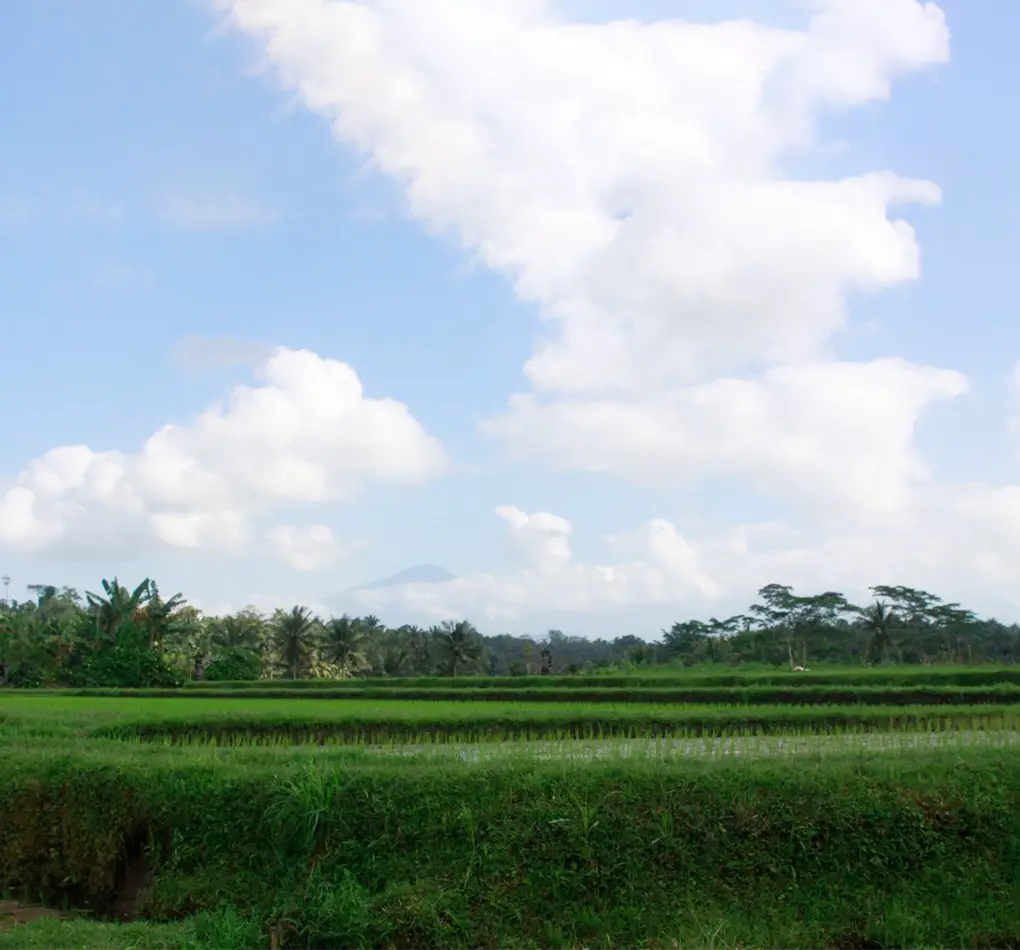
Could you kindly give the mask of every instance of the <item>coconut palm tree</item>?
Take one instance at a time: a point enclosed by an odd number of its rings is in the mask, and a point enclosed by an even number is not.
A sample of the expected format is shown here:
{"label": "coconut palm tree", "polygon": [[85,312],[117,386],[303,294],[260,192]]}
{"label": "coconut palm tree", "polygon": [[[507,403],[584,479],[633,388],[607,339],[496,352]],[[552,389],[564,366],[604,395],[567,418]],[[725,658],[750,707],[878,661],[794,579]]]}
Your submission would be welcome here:
{"label": "coconut palm tree", "polygon": [[436,632],[436,638],[444,655],[444,665],[450,676],[456,676],[459,670],[469,667],[479,660],[482,650],[478,631],[468,621],[446,621],[441,624]]}
{"label": "coconut palm tree", "polygon": [[292,679],[297,679],[309,666],[315,651],[318,623],[308,607],[296,606],[288,612],[280,611],[275,619],[274,630],[276,645],[282,664]]}
{"label": "coconut palm tree", "polygon": [[398,629],[401,634],[406,640],[410,666],[415,675],[427,675],[432,670],[432,643],[428,632],[415,625],[405,625]]}
{"label": "coconut palm tree", "polygon": [[376,652],[377,668],[384,676],[398,676],[406,672],[411,656],[410,647],[405,637],[399,631],[389,630],[379,639]]}
{"label": "coconut palm tree", "polygon": [[361,622],[345,614],[339,618],[332,618],[324,624],[321,658],[328,663],[334,664],[347,672],[351,672],[364,662],[363,649],[368,635]]}
{"label": "coconut palm tree", "polygon": [[884,659],[892,645],[892,639],[891,635],[896,623],[896,615],[883,601],[877,601],[863,612],[862,619],[862,625],[864,630],[871,634],[868,649],[868,654],[872,661],[880,661]]}
{"label": "coconut palm tree", "polygon": [[210,624],[210,643],[221,651],[243,649],[258,654],[263,648],[266,638],[266,621],[262,614],[253,608],[246,608],[235,614],[213,618]]}

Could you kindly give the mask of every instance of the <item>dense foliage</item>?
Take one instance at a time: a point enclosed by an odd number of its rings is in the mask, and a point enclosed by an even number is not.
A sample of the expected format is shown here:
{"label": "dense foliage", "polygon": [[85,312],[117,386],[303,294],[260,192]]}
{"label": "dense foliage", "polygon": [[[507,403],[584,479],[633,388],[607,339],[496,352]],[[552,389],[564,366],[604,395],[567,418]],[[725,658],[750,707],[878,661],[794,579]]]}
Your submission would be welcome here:
{"label": "dense foliage", "polygon": [[87,593],[84,599],[72,588],[31,584],[34,600],[0,602],[0,686],[170,687],[189,682],[322,679],[336,681],[354,678],[488,675],[517,677],[644,669],[670,663],[781,666],[886,664],[1011,663],[1020,658],[1020,627],[978,618],[973,612],[923,591],[905,587],[876,586],[871,606],[858,607],[836,592],[798,597],[789,586],[768,584],[747,613],[723,620],[677,622],[654,643],[626,634],[611,641],[567,636],[553,629],[541,640],[504,634],[483,637],[469,621],[448,621],[426,629],[411,625],[390,629],[373,616],[319,618],[302,605],[265,615],[251,607],[223,617],[203,616],[178,594],[165,600],[150,579],[132,589],[103,579],[101,594]]}

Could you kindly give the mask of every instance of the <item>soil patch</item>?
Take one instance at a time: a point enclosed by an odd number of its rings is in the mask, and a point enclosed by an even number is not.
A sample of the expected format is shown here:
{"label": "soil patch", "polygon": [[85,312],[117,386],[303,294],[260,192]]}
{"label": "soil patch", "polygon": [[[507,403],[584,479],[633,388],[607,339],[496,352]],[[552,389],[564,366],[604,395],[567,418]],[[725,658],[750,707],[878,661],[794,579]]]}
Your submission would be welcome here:
{"label": "soil patch", "polygon": [[48,917],[62,919],[70,919],[73,915],[39,905],[24,904],[8,900],[0,900],[0,931],[9,930],[21,924],[29,923],[35,920]]}

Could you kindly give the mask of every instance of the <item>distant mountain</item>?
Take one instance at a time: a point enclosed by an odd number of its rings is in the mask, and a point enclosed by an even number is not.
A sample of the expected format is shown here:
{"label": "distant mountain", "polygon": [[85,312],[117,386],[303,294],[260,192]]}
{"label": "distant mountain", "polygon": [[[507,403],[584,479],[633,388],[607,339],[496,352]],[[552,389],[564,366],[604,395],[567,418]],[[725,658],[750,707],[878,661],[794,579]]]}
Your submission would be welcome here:
{"label": "distant mountain", "polygon": [[416,565],[388,577],[376,580],[353,588],[355,590],[362,590],[384,588],[416,583],[441,583],[456,579],[454,575],[444,568],[432,565]]}

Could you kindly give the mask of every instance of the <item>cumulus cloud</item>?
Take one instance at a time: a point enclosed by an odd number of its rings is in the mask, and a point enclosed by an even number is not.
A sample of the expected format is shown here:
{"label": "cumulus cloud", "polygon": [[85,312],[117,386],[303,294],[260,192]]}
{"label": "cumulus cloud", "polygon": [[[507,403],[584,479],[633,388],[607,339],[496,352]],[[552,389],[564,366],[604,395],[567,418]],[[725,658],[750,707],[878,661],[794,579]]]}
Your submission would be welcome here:
{"label": "cumulus cloud", "polygon": [[433,3],[219,0],[230,24],[257,40],[284,87],[331,122],[335,135],[403,187],[411,215],[460,241],[482,263],[511,280],[519,298],[537,305],[547,332],[523,370],[534,392],[513,396],[506,412],[483,426],[519,457],[667,485],[726,473],[799,505],[806,522],[731,526],[693,537],[661,518],[610,539],[621,560],[604,565],[578,563],[571,554],[569,523],[554,514],[497,509],[523,567],[514,572],[364,594],[421,605],[438,615],[514,616],[526,607],[592,610],[645,603],[686,602],[721,605],[775,579],[809,587],[858,586],[891,580],[955,590],[1020,581],[1018,488],[936,485],[914,446],[914,426],[928,407],[964,393],[968,381],[959,373],[891,358],[841,363],[833,347],[853,297],[917,280],[921,271],[919,241],[898,207],[939,202],[939,186],[879,168],[836,179],[792,176],[793,161],[819,145],[820,118],[889,97],[896,78],[949,61],[949,30],[938,5],[920,0],[808,0],[802,28],[779,29],[749,21],[568,23],[551,0],[437,0]]}
{"label": "cumulus cloud", "polygon": [[894,76],[948,60],[948,30],[937,6],[912,0],[817,0],[805,31],[780,30],[742,20],[708,25],[682,22],[583,24],[560,20],[552,3],[445,0],[430,4],[329,2],[322,0],[232,0],[224,5],[233,24],[262,41],[269,61],[306,105],[329,118],[338,137],[370,155],[378,168],[405,184],[412,214],[454,233],[488,265],[512,277],[521,296],[540,303],[557,333],[528,364],[528,375],[541,388],[579,392],[635,388],[762,359],[810,356],[843,321],[846,292],[883,288],[918,276],[919,254],[911,227],[886,215],[891,202],[938,201],[938,187],[885,172],[835,181],[795,181],[782,177],[781,158],[808,142],[819,109],[854,106],[885,97]]}
{"label": "cumulus cloud", "polygon": [[519,298],[537,303],[549,331],[524,370],[542,397],[515,395],[507,413],[485,426],[517,455],[642,479],[681,480],[725,470],[818,507],[892,510],[924,471],[912,448],[914,422],[929,404],[964,391],[960,375],[892,360],[841,365],[830,351],[832,336],[846,324],[848,297],[916,280],[921,269],[914,228],[891,212],[896,204],[938,202],[939,186],[879,169],[836,180],[793,179],[785,170],[789,158],[815,145],[820,115],[887,98],[896,77],[947,62],[950,36],[940,8],[918,0],[811,0],[802,29],[779,29],[745,20],[705,24],[681,21],[569,23],[552,1],[438,0],[434,3],[221,0],[228,22],[258,40],[284,86],[332,123],[337,138],[370,156],[375,166],[404,186],[410,212],[434,230],[452,234],[486,265],[512,279]]}
{"label": "cumulus cloud", "polygon": [[[451,581],[356,592],[364,607],[375,612],[402,610],[444,619],[467,616],[500,621],[564,611],[588,616],[657,605],[675,612],[675,618],[725,616],[744,611],[760,587],[773,582],[789,584],[802,593],[838,589],[860,604],[867,601],[871,584],[904,583],[928,589],[993,615],[1005,604],[995,593],[1020,586],[1020,487],[974,486],[928,486],[914,495],[899,517],[877,525],[853,526],[821,533],[779,521],[723,527],[697,534],[685,533],[674,523],[660,518],[606,539],[616,558],[605,563],[560,562],[553,571],[528,566],[502,574],[480,573]],[[511,536],[521,528],[519,518],[510,523]]]}
{"label": "cumulus cloud", "polygon": [[506,440],[520,457],[541,460],[561,467],[615,473],[643,483],[677,483],[720,473],[737,474],[757,488],[812,507],[817,516],[837,511],[855,519],[875,513],[885,516],[903,506],[913,485],[930,474],[913,447],[913,430],[921,411],[934,401],[954,397],[966,391],[968,381],[959,373],[916,366],[894,358],[865,363],[814,363],[774,367],[755,379],[722,378],[637,399],[576,399],[542,402],[530,395],[515,396],[508,413],[485,424],[488,431]]}
{"label": "cumulus cloud", "polygon": [[571,557],[569,538],[572,528],[570,522],[563,518],[546,512],[540,512],[530,515],[513,506],[498,506],[494,512],[510,526],[510,547],[522,557],[528,566],[540,572],[549,572],[568,564]]}
{"label": "cumulus cloud", "polygon": [[[418,483],[445,469],[445,452],[403,405],[391,399],[367,397],[352,367],[308,351],[277,348],[257,370],[263,384],[235,386],[224,404],[212,405],[188,424],[168,424],[152,435],[136,454],[95,450],[83,445],[57,447],[28,465],[0,496],[0,542],[23,550],[107,553],[133,550],[149,542],[174,548],[225,550],[240,553],[251,543],[251,517],[283,505],[351,501],[366,482]],[[309,541],[321,544],[321,538],[285,534],[274,537],[289,557],[308,558]]]}
{"label": "cumulus cloud", "polygon": [[654,521],[620,543],[629,544],[636,556],[629,561],[607,565],[575,564],[566,540],[573,529],[568,519],[546,512],[529,514],[513,506],[499,506],[494,513],[508,525],[508,541],[525,562],[520,570],[503,575],[481,574],[434,584],[419,583],[390,587],[357,590],[354,595],[368,609],[383,609],[394,604],[425,611],[441,619],[470,615],[510,619],[529,609],[587,611],[674,600],[678,597],[712,598],[718,591],[717,583],[702,570],[699,556],[670,522]]}
{"label": "cumulus cloud", "polygon": [[323,525],[313,525],[306,527],[299,527],[292,525],[279,525],[267,534],[268,539],[280,558],[296,570],[305,571],[320,571],[331,567],[352,554],[361,546],[358,542],[339,543],[330,527]]}

